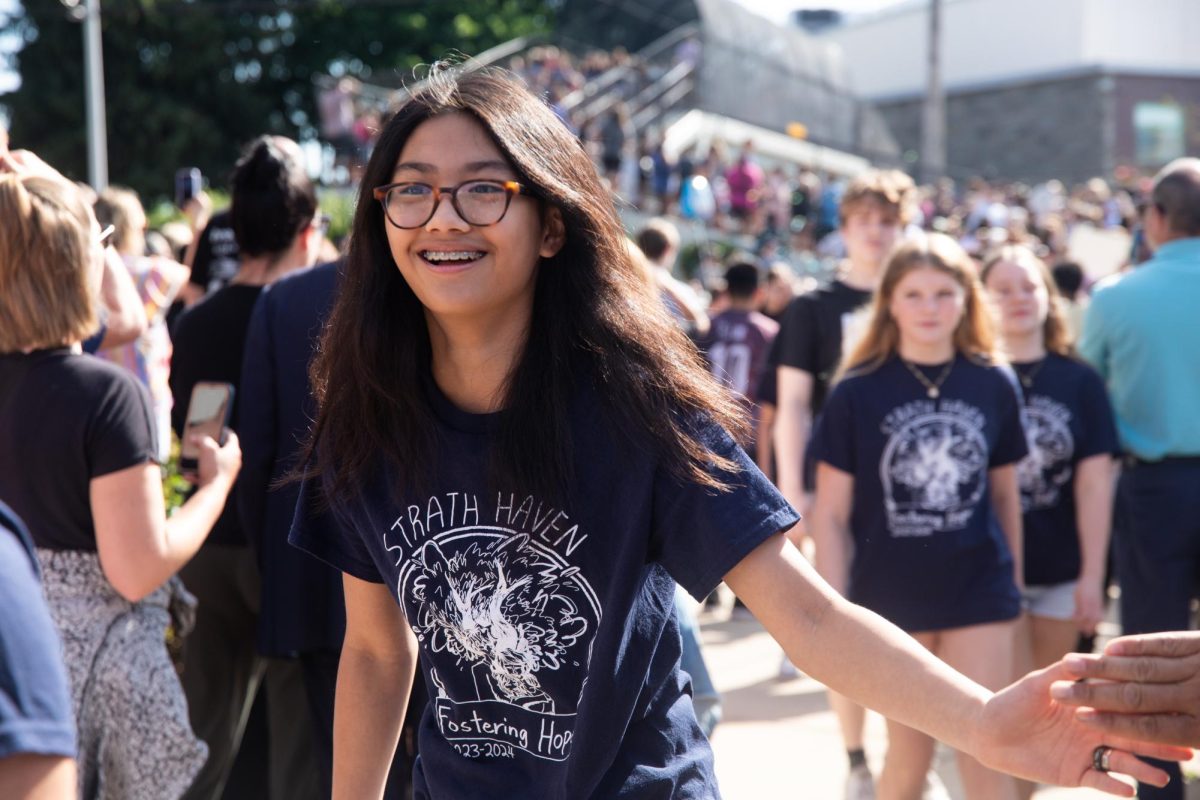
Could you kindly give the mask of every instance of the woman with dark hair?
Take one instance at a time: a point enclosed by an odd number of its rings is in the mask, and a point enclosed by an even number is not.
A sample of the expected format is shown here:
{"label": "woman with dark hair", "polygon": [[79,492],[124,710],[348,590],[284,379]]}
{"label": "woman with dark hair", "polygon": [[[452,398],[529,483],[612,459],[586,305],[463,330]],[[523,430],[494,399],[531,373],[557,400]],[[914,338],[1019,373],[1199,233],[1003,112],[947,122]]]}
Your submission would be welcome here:
{"label": "woman with dark hair", "polygon": [[[1048,781],[1122,790],[1115,780],[1090,767],[1100,739],[1048,702],[1051,669],[995,696],[943,665],[886,622],[845,602],[823,583],[781,534],[798,519],[725,430],[740,432],[739,411],[650,292],[628,254],[613,203],[580,145],[542,102],[503,74],[438,71],[387,123],[365,172],[342,286],[311,372],[319,408],[291,541],[343,570],[347,617],[335,713],[334,797],[380,796],[418,653],[431,700],[422,720],[414,784],[416,797],[711,797],[717,794],[711,751],[694,718],[673,609],[674,579],[699,598],[726,579],[805,671],[850,695],[1007,769]],[[1159,774],[1117,749],[1112,766],[1154,781]],[[313,524],[313,515],[329,513],[337,525]]]}
{"label": "woman with dark hair", "polygon": [[[316,798],[320,792],[311,743],[311,727],[298,664],[289,659],[261,657],[257,647],[261,584],[256,552],[251,546],[262,532],[243,530],[236,511],[239,489],[236,485],[206,544],[180,576],[200,602],[195,628],[184,649],[182,678],[194,731],[209,745],[210,754],[187,795],[188,800],[212,800],[221,797],[243,737],[258,687],[263,684],[267,694],[269,756],[257,779],[268,785],[271,798]],[[172,423],[182,437],[193,386],[204,380],[240,385],[244,349],[253,309],[265,286],[288,273],[313,265],[320,238],[315,189],[304,170],[299,145],[283,136],[262,136],[248,144],[233,173],[230,218],[241,261],[230,283],[183,312],[176,325],[170,383],[174,398]],[[259,796],[259,788],[229,785],[235,797]],[[240,429],[239,400],[236,391],[229,427]]]}

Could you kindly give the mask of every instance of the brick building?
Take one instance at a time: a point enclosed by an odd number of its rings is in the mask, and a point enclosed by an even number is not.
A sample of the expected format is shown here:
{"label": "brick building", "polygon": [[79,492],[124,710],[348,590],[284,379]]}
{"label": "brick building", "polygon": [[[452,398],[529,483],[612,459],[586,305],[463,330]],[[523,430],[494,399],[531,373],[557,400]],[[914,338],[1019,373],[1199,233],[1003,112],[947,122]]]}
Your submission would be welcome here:
{"label": "brick building", "polygon": [[[942,61],[946,103],[948,171],[955,177],[979,176],[1032,181],[1055,177],[1073,181],[1131,171],[1151,173],[1173,158],[1200,153],[1200,51],[1193,38],[1200,25],[1200,1],[1172,0],[944,0]],[[926,80],[928,1],[918,0],[828,31],[820,38],[840,45],[855,91],[877,107],[914,168],[919,150],[921,110]]]}

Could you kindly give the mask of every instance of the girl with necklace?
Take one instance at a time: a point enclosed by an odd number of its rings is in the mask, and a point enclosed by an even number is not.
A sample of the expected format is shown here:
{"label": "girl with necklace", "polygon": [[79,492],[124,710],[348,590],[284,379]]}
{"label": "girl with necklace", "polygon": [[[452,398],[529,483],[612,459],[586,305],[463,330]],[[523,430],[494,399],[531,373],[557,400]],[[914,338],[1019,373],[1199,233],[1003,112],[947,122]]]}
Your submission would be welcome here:
{"label": "girl with necklace", "polygon": [[[335,701],[333,798],[379,798],[418,661],[431,698],[420,724],[414,791],[417,798],[717,798],[711,750],[696,721],[672,603],[675,581],[700,598],[725,579],[804,671],[851,697],[963,748],[1001,768],[1048,781],[1125,790],[1097,765],[1160,780],[1133,756],[1137,743],[1105,741],[1049,699],[1049,684],[1066,671],[1055,667],[995,695],[940,662],[885,620],[843,600],[824,583],[783,535],[798,517],[725,430],[739,428],[739,411],[651,292],[629,256],[613,202],[577,140],[541,101],[503,74],[438,69],[386,125],[366,169],[340,290],[312,369],[318,412],[290,540],[345,572],[346,628]],[[1152,747],[1152,755],[1181,758],[1191,751]]]}
{"label": "girl with necklace", "polygon": [[990,257],[983,266],[982,279],[996,310],[1005,349],[1022,384],[1030,453],[1018,466],[1024,526],[1024,567],[1026,616],[1018,630],[1017,667],[1021,671],[1053,663],[1075,647],[1079,634],[1091,635],[1104,614],[1103,584],[1111,524],[1114,455],[1119,447],[1112,412],[1102,379],[1092,368],[1074,357],[1057,291],[1047,266],[1024,246],[1006,246]]}
{"label": "girl with necklace", "polygon": [[[812,447],[818,465],[815,503],[809,524],[816,543],[816,568],[835,589],[898,625],[946,663],[987,687],[1000,688],[1011,678],[1013,623],[1020,611],[1020,509],[1015,465],[1026,453],[1018,393],[1008,372],[999,365],[988,314],[970,257],[953,241],[937,234],[899,246],[886,264],[863,337],[850,352],[817,426]],[[925,733],[889,717],[889,746],[876,791],[882,800],[920,797],[935,741]],[[967,798],[1015,798],[1015,782],[960,752],[959,765]]]}

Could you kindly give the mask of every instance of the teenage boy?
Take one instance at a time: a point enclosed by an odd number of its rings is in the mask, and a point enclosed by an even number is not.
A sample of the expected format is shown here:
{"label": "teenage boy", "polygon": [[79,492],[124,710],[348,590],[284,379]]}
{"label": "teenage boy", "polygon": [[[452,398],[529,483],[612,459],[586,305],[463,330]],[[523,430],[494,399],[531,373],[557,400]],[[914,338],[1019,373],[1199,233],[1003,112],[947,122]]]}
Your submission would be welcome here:
{"label": "teenage boy", "polygon": [[[898,171],[871,171],[856,178],[846,187],[839,209],[839,226],[846,253],[834,282],[796,298],[784,314],[772,359],[777,366],[778,400],[775,424],[775,448],[777,484],[790,503],[805,514],[813,488],[814,472],[805,457],[812,425],[823,405],[842,355],[856,338],[886,260],[908,220],[914,186],[910,177]],[[829,697],[839,721],[849,760],[846,800],[867,800],[874,797],[873,779],[865,761],[863,746],[864,709],[831,692]],[[804,537],[803,521],[793,529],[792,537]],[[820,552],[814,563],[821,570]]]}
{"label": "teenage boy", "polygon": [[735,392],[746,407],[751,425],[750,438],[740,443],[764,471],[770,470],[765,443],[757,441],[759,414],[757,392],[763,371],[769,368],[768,353],[779,330],[778,323],[758,311],[762,294],[759,285],[759,268],[752,263],[736,262],[728,267],[724,276],[728,301],[728,308],[712,318],[709,335],[702,340],[701,345],[713,373]]}

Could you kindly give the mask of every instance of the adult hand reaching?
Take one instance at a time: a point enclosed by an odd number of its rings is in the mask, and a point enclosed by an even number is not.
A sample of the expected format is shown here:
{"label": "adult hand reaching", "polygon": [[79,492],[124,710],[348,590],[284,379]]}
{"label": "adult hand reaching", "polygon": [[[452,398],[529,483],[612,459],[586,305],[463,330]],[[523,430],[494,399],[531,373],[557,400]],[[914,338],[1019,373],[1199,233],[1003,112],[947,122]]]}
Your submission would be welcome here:
{"label": "adult hand reaching", "polygon": [[1053,697],[1062,703],[1079,707],[1075,717],[1095,730],[1166,744],[1200,747],[1200,632],[1171,632],[1121,637],[1109,642],[1102,655],[1071,654],[1063,660],[1070,679],[1090,679],[1082,682],[1056,684],[1052,689]]}
{"label": "adult hand reaching", "polygon": [[1134,787],[1093,766],[1096,750],[1101,747],[1113,748],[1106,760],[1111,772],[1130,776],[1141,782],[1162,786],[1168,781],[1166,773],[1138,759],[1135,754],[1166,760],[1188,760],[1192,754],[1188,748],[1138,741],[1136,735],[1132,737],[1106,732],[1077,718],[1076,709],[1052,700],[1051,686],[1070,677],[1067,667],[1061,662],[1045,669],[1031,673],[992,697],[986,705],[972,754],[987,766],[1032,780],[1068,786],[1085,786],[1120,796],[1133,796]]}

